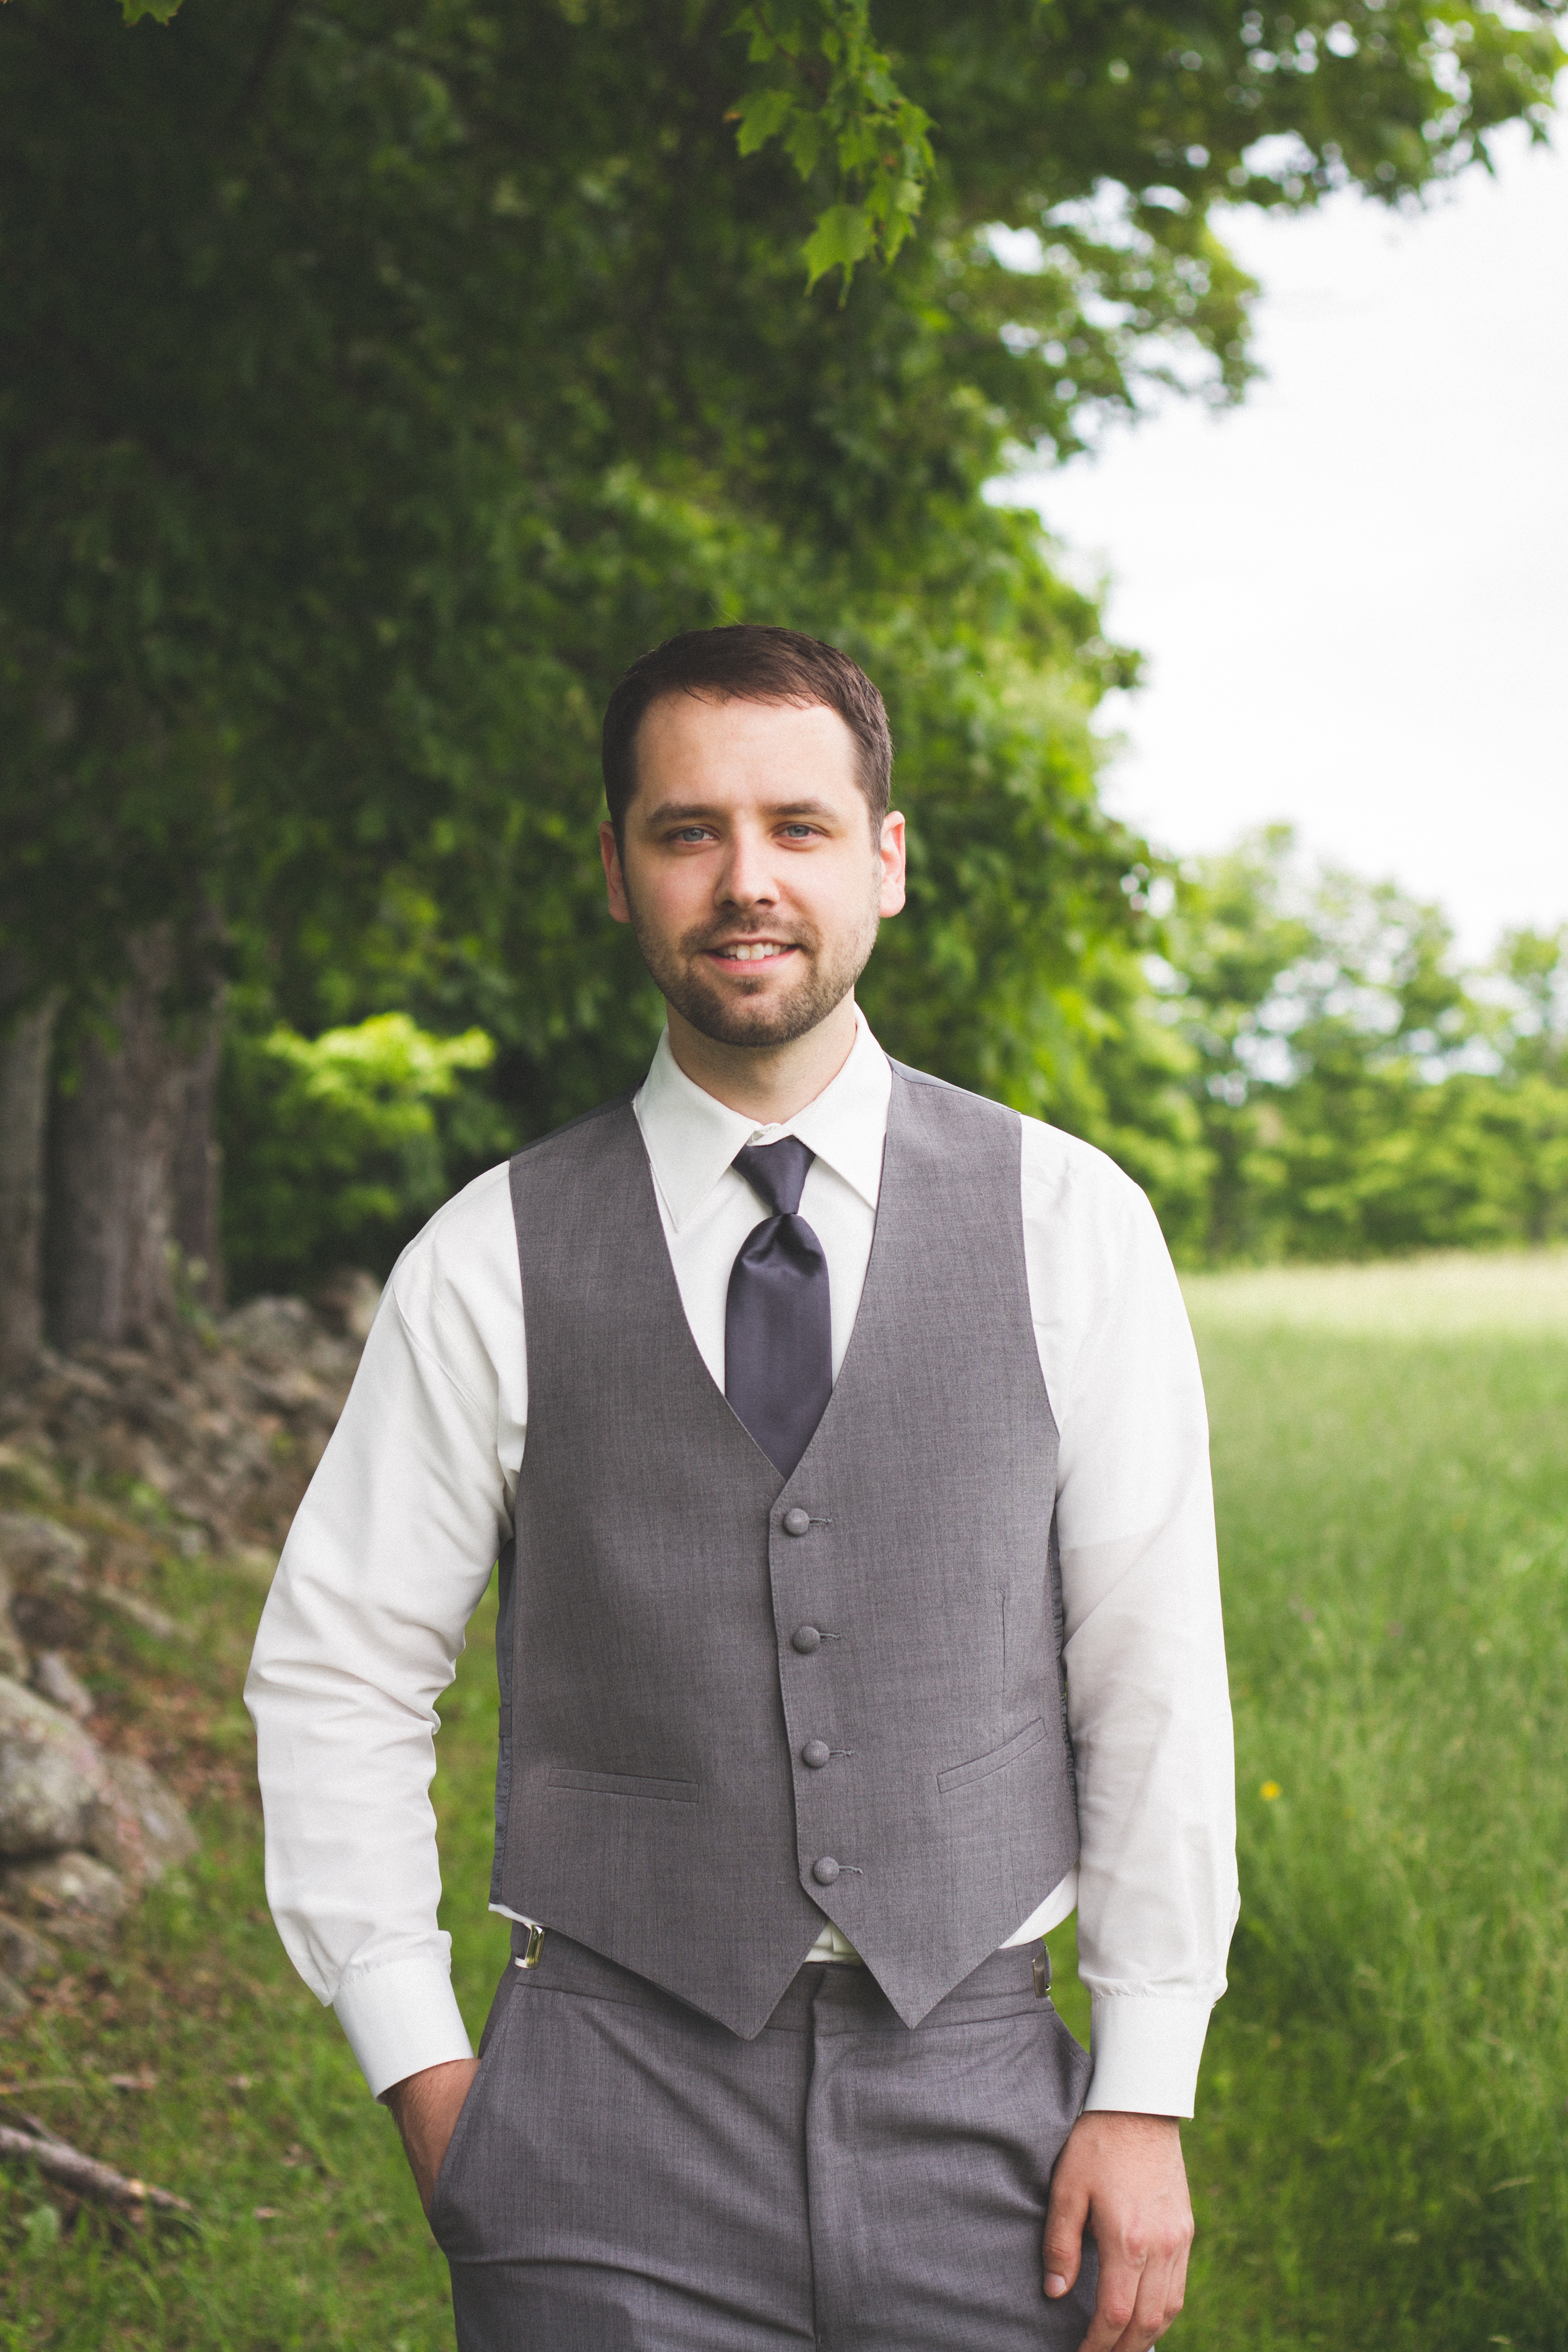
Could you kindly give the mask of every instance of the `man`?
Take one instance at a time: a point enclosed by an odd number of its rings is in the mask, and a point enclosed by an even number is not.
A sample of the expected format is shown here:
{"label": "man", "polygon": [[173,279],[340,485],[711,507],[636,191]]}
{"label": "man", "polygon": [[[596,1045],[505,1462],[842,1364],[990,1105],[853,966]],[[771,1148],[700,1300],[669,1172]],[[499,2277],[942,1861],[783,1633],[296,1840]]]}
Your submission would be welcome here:
{"label": "man", "polygon": [[[668,1003],[668,1026],[644,1085],[469,1185],[404,1253],[343,1416],[298,1517],[262,1622],[249,1685],[268,1816],[269,1897],[288,1947],[393,2111],[451,2275],[462,2352],[1010,2352],[1024,2346],[1145,2352],[1180,2308],[1192,2221],[1178,2138],[1236,1912],[1229,1732],[1201,1389],[1178,1286],[1143,1196],[1091,1148],[887,1061],[857,1012],[853,985],[904,891],[904,821],[888,809],[891,749],[880,696],[844,655],[790,631],[749,626],[687,634],[632,666],[605,726],[606,887]],[[429,1786],[433,1713],[500,1550],[501,1710],[492,1906],[513,1920],[513,1951],[476,2063],[449,1988]],[[1050,2008],[1044,1934],[1077,1906],[1081,1971],[1094,1996],[1093,2068]]]}

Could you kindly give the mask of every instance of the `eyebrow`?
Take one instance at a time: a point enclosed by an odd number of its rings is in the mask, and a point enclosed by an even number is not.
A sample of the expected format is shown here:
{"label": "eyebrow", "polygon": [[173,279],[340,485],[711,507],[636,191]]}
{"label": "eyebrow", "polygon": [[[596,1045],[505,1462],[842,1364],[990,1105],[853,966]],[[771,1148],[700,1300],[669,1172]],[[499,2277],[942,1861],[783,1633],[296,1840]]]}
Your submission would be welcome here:
{"label": "eyebrow", "polygon": [[[710,804],[666,802],[650,810],[645,821],[649,826],[714,820],[728,813]],[[838,814],[830,804],[809,798],[768,805],[763,813],[773,818],[810,816],[835,819]]]}

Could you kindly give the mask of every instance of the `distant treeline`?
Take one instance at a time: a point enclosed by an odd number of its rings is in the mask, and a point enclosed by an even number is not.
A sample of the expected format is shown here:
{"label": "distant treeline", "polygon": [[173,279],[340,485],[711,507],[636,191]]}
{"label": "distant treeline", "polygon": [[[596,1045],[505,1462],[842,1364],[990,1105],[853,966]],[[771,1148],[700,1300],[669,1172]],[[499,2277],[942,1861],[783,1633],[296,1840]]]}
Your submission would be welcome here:
{"label": "distant treeline", "polygon": [[1105,1145],[1150,1191],[1178,1259],[1189,1264],[1357,1258],[1423,1249],[1544,1243],[1568,1233],[1568,929],[1509,931],[1486,966],[1467,970],[1456,956],[1453,929],[1439,908],[1343,870],[1307,868],[1287,827],[1272,827],[1173,877],[1159,954],[1144,960],[1142,994],[1102,993],[1110,1019],[1095,1070],[1099,1098],[1063,1107],[1063,1121]]}
{"label": "distant treeline", "polygon": [[[1150,1192],[1176,1255],[1184,1265],[1359,1257],[1426,1248],[1544,1242],[1568,1234],[1568,932],[1512,931],[1484,970],[1462,970],[1441,910],[1342,871],[1309,871],[1285,827],[1255,835],[1231,853],[1143,877],[1150,948],[1103,955],[1089,972],[1081,1017],[1098,1042],[1063,1065],[1058,1087],[998,1088],[1107,1149]],[[459,1182],[529,1138],[530,1125],[496,1088],[497,1045],[479,1025],[439,1037],[396,1011],[308,1038],[258,1018],[231,1024],[221,1102],[227,1262],[236,1291],[306,1286],[344,1261],[384,1270],[402,1244]],[[626,1023],[652,1043],[651,1008],[637,1001]]]}

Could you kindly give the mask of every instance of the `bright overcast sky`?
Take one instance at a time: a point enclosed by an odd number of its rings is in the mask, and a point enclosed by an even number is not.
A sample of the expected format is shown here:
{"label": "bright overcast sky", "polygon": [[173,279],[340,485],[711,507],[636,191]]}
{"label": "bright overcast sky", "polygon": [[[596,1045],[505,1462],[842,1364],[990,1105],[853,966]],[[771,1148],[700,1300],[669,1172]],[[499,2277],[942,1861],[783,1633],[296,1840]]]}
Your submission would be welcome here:
{"label": "bright overcast sky", "polygon": [[1347,196],[1301,221],[1234,213],[1224,234],[1264,287],[1258,347],[1269,377],[1217,422],[1178,406],[1037,486],[1044,518],[1069,546],[1074,576],[1108,575],[1111,632],[1147,653],[1149,684],[1108,714],[1129,743],[1110,781],[1109,803],[1178,854],[1211,849],[1270,819],[1292,820],[1313,849],[1444,902],[1475,957],[1510,922],[1555,926],[1568,907],[1568,155],[1507,148],[1495,183],[1477,173],[1412,221]]}

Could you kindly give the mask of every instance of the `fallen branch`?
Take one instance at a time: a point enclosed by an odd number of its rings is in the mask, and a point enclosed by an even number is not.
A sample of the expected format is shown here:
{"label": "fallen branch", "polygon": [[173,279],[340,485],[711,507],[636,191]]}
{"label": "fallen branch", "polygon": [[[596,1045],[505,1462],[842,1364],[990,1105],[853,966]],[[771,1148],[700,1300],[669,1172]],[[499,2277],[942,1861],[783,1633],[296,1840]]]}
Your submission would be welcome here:
{"label": "fallen branch", "polygon": [[175,2194],[121,2173],[59,2139],[34,2117],[24,2117],[25,2129],[0,2123],[0,2157],[24,2158],[47,2178],[82,2199],[140,2213],[147,2210],[186,2216],[194,2214],[192,2204]]}

